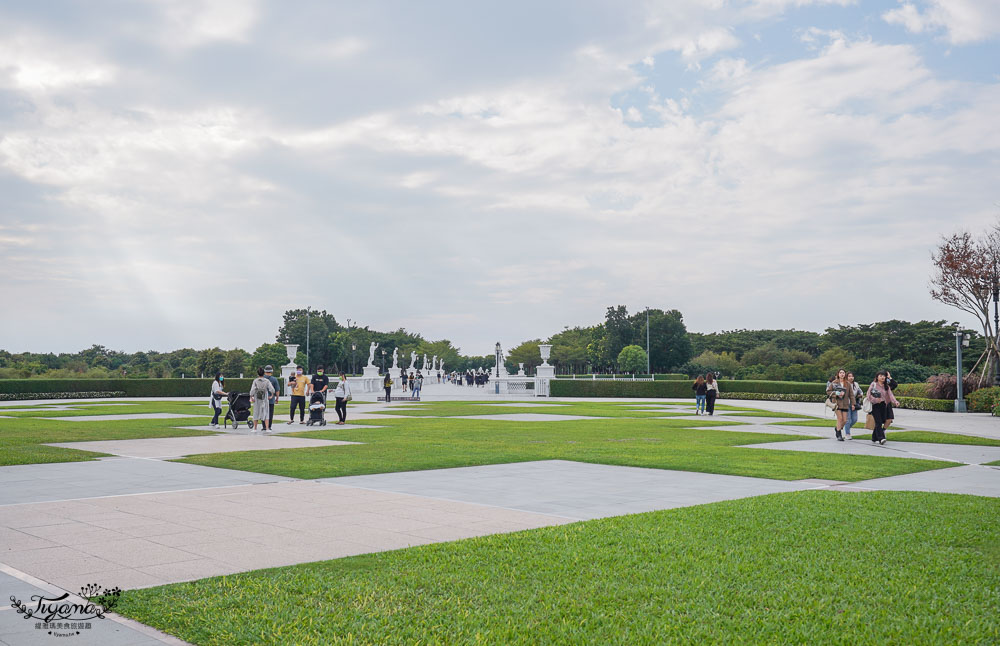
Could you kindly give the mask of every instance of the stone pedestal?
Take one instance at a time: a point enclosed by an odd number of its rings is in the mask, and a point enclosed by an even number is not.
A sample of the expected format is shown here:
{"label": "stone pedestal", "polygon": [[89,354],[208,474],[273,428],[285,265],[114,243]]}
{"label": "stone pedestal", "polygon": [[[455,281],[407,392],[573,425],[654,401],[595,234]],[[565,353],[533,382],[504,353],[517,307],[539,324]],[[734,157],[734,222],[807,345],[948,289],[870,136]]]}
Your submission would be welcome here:
{"label": "stone pedestal", "polygon": [[551,365],[539,365],[536,369],[536,378],[548,378],[550,379],[555,377],[555,367]]}
{"label": "stone pedestal", "polygon": [[281,367],[281,375],[282,379],[279,385],[284,396],[288,396],[287,388],[288,378],[295,373],[296,369],[295,358],[299,346],[295,344],[286,344],[286,353],[289,359],[289,363]]}
{"label": "stone pedestal", "polygon": [[363,368],[363,373],[362,377],[366,379],[375,378],[380,378],[379,370],[377,366],[370,365]]}

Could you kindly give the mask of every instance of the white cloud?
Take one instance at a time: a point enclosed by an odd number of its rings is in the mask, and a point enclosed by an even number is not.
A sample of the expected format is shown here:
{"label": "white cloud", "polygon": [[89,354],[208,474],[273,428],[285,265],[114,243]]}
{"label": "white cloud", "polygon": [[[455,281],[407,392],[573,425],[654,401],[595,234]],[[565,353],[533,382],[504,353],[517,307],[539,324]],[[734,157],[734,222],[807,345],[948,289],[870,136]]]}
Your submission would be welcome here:
{"label": "white cloud", "polygon": [[163,44],[169,47],[193,47],[216,41],[247,42],[260,14],[259,0],[147,0],[159,8],[163,17],[161,24],[161,37]]}
{"label": "white cloud", "polygon": [[956,45],[970,44],[994,38],[1000,35],[1000,3],[978,0],[926,0],[922,11],[914,2],[902,1],[900,7],[884,12],[881,17],[888,23],[901,25],[910,32],[917,33],[942,29],[946,32],[947,41]]}
{"label": "white cloud", "polygon": [[102,60],[88,48],[67,44],[39,34],[24,31],[6,35],[0,34],[0,86],[28,92],[34,94],[73,87],[80,88],[107,85],[113,81],[116,71],[115,66]]}

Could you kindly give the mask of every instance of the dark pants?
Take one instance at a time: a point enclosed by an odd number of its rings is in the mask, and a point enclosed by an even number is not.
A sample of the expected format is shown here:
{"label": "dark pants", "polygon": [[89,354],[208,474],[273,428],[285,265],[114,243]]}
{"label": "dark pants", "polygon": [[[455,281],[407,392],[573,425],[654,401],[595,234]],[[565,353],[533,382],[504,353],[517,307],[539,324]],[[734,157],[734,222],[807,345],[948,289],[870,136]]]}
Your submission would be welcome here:
{"label": "dark pants", "polygon": [[273,424],[273,420],[276,401],[274,400],[269,400],[269,412],[267,428],[271,428]]}
{"label": "dark pants", "polygon": [[214,411],[214,415],[211,424],[216,426],[220,415],[222,411],[221,407],[213,407]]}
{"label": "dark pants", "polygon": [[875,428],[872,432],[872,441],[877,442],[886,438],[884,426],[887,412],[887,404],[883,402],[873,404],[871,413],[874,419]]}
{"label": "dark pants", "polygon": [[296,407],[299,407],[300,421],[304,421],[305,401],[305,395],[300,396],[292,395],[290,398],[290,421],[293,421]]}
{"label": "dark pants", "polygon": [[717,397],[717,393],[713,390],[709,390],[706,394],[706,410],[709,415],[714,414],[714,410],[715,402]]}
{"label": "dark pants", "polygon": [[335,410],[337,414],[339,422],[346,422],[347,410],[346,398],[342,397],[337,397],[335,403]]}
{"label": "dark pants", "polygon": [[385,390],[385,399],[386,403],[391,402],[391,387],[386,387]]}

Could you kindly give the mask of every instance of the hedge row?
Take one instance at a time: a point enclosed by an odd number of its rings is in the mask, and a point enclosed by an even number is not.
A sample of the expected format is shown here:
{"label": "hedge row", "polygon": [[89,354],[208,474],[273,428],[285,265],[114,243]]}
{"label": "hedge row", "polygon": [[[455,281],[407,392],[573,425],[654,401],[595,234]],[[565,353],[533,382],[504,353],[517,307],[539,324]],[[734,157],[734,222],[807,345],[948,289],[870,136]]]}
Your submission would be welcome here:
{"label": "hedge row", "polygon": [[917,383],[909,383],[899,384],[893,392],[897,398],[901,396],[906,397],[929,398],[931,384],[926,382],[921,382]]}
{"label": "hedge row", "polygon": [[16,401],[31,400],[54,399],[88,399],[105,398],[126,397],[125,393],[120,391],[116,392],[112,391],[101,391],[85,392],[34,393],[0,393],[0,401]]}
{"label": "hedge row", "polygon": [[[685,380],[689,379],[687,375],[679,373],[656,373],[652,375],[654,380]],[[589,379],[593,380],[593,373],[581,374],[556,375],[556,379]],[[632,374],[618,374],[615,380],[632,380]],[[598,379],[613,379],[611,374],[597,374]],[[636,378],[648,379],[651,375],[646,374],[635,374]]]}
{"label": "hedge row", "polygon": [[[552,396],[574,397],[651,397],[674,398],[693,398],[692,382],[671,380],[653,381],[607,380],[555,380],[550,383],[550,392]],[[721,396],[725,397],[729,388],[745,393],[793,394],[825,395],[825,384],[813,383],[763,381],[720,381]]]}
{"label": "hedge row", "polygon": [[[0,394],[27,394],[44,395],[48,398],[68,398],[66,393],[97,392],[114,392],[127,397],[180,397],[209,396],[213,379],[199,379],[20,379],[0,380]],[[248,378],[226,379],[225,385],[226,391],[248,392],[253,379]]]}
{"label": "hedge row", "polygon": [[926,398],[897,396],[897,399],[900,405],[898,408],[917,410],[945,412],[954,412],[954,402],[951,400],[943,400]]}
{"label": "hedge row", "polygon": [[977,390],[966,395],[969,412],[993,412],[1000,403],[1000,387],[991,387]]}

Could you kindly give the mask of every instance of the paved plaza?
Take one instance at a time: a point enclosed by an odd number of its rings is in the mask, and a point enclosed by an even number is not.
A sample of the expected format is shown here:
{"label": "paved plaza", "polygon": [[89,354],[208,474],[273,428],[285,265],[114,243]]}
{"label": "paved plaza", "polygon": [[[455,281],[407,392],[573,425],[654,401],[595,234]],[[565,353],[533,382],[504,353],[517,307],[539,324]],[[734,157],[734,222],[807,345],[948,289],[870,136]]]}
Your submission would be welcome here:
{"label": "paved plaza", "polygon": [[[191,454],[288,448],[350,446],[353,442],[248,433],[245,428],[205,436],[56,443],[52,446],[96,451],[114,456],[90,461],[0,467],[0,586],[6,596],[76,592],[84,583],[101,582],[129,589],[479,536],[783,492],[824,489],[858,492],[877,490],[931,491],[1000,497],[1000,469],[982,464],[1000,459],[1000,447],[900,442],[879,446],[866,441],[834,442],[829,428],[775,425],[795,419],[720,411],[712,418],[679,414],[662,418],[743,423],[707,427],[722,431],[798,435],[800,440],[748,445],[738,450],[779,450],[911,458],[955,463],[947,468],[861,482],[791,481],[553,460],[306,480],[167,461]],[[117,618],[99,621],[72,644],[156,644],[181,642],[135,623]],[[525,403],[494,401],[490,407],[528,406],[539,412],[468,415],[451,419],[498,420],[527,424],[601,418],[560,413],[567,404],[555,400]],[[949,432],[974,427],[977,435],[991,438],[997,420],[940,414],[913,416],[907,411],[899,415],[908,427]],[[51,643],[51,637],[9,608],[0,612],[0,644]],[[351,408],[350,420],[409,419],[384,413],[404,406],[375,404]],[[690,402],[635,402],[627,410],[690,414]],[[54,420],[185,419],[179,414],[103,415],[46,419]],[[768,411],[819,416],[819,405],[774,406],[766,401]],[[438,392],[466,389],[439,385],[424,390],[428,401]],[[285,432],[311,429],[281,422],[274,429]],[[490,400],[481,389],[467,389],[469,399]],[[81,409],[90,403],[58,406]],[[19,405],[19,410],[39,410],[31,405]]]}

